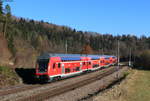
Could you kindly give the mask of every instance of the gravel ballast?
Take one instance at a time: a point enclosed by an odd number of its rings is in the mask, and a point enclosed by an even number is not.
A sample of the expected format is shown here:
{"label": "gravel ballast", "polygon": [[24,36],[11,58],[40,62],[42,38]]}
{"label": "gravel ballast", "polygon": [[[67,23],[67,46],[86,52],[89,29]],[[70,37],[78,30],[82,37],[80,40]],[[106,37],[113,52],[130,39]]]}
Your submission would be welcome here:
{"label": "gravel ballast", "polygon": [[[79,88],[73,90],[62,94],[49,99],[47,100],[50,101],[70,101],[85,100],[82,98],[85,98],[89,96],[87,95],[93,94],[93,93],[98,91],[100,88],[105,87],[110,84],[114,81],[123,76],[123,72],[127,70],[127,67],[126,67],[122,69],[106,77],[105,77],[102,79],[92,83]],[[14,94],[10,94],[6,96],[1,96],[0,99],[2,101],[10,100],[13,101],[17,100],[23,97],[30,96],[36,93],[36,94],[46,90],[48,89],[52,89],[60,87],[59,86],[67,84],[71,82],[71,83],[79,81],[83,81],[82,80],[96,74],[97,73],[103,73],[105,71],[111,69],[109,68],[105,70],[102,70],[95,72],[80,76],[75,77],[73,78],[60,81],[59,81],[45,85],[45,84],[41,87],[25,91],[19,92]]]}
{"label": "gravel ballast", "polygon": [[48,101],[91,101],[93,100],[92,97],[89,97],[94,94],[100,90],[104,89],[114,82],[123,77],[124,76],[124,72],[127,71],[128,67],[126,67],[106,77],[102,78],[102,79],[92,83],[79,88],[73,90],[60,95],[54,97],[47,100]]}

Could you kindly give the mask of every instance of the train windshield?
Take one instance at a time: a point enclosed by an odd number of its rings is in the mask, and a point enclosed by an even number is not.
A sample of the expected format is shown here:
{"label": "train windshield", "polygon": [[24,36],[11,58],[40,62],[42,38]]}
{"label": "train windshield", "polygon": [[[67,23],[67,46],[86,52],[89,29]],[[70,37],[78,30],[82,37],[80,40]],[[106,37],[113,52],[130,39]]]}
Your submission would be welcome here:
{"label": "train windshield", "polygon": [[46,72],[48,67],[49,59],[39,59],[38,62],[38,68],[39,72]]}

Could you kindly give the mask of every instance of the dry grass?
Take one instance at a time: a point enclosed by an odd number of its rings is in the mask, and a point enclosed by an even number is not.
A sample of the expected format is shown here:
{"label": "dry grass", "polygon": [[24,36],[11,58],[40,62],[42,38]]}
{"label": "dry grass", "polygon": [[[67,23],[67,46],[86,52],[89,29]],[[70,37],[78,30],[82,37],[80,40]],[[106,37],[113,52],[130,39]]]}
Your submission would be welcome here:
{"label": "dry grass", "polygon": [[5,66],[0,66],[0,88],[6,86],[18,84],[20,80],[19,78],[13,69]]}
{"label": "dry grass", "polygon": [[127,76],[126,80],[122,81],[121,84],[116,85],[111,88],[113,89],[110,89],[101,93],[92,99],[94,99],[94,101],[150,101],[150,71],[136,70],[131,70],[129,76]]}
{"label": "dry grass", "polygon": [[127,93],[125,97],[122,97],[127,100],[125,101],[149,101],[150,99],[150,71],[137,70],[136,72],[137,72],[134,78],[129,81],[127,85]]}

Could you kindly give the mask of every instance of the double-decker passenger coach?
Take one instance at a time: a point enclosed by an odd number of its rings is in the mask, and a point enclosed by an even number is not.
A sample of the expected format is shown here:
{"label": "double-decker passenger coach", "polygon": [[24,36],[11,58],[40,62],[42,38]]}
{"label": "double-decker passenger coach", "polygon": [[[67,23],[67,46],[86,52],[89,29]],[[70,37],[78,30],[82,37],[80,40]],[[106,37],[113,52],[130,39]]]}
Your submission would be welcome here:
{"label": "double-decker passenger coach", "polygon": [[54,79],[56,80],[62,78],[64,78],[70,76],[76,75],[83,72],[89,71],[93,71],[98,69],[102,67],[107,67],[116,63],[117,57],[113,56],[105,55],[89,55],[71,54],[50,54],[46,53],[38,57],[36,65],[36,76],[39,78],[43,80],[50,80],[50,81]]}

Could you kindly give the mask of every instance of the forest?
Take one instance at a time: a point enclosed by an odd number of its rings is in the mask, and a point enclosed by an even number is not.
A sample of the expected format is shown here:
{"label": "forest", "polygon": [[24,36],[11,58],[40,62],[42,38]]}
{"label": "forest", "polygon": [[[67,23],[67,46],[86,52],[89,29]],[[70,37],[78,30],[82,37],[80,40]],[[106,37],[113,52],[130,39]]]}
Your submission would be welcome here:
{"label": "forest", "polygon": [[[138,37],[134,35],[120,35],[114,36],[110,33],[103,34],[101,33],[84,31],[80,31],[73,28],[71,28],[67,26],[62,26],[50,23],[51,22],[37,21],[33,19],[30,19],[18,17],[11,15],[11,7],[7,4],[4,9],[2,6],[2,1],[0,4],[0,34],[3,34],[4,36],[7,40],[8,44],[8,48],[14,57],[17,58],[18,54],[18,51],[23,47],[25,42],[29,48],[25,48],[25,53],[30,47],[30,49],[35,50],[37,54],[40,54],[45,52],[54,53],[66,53],[66,45],[67,47],[67,53],[76,54],[106,54],[117,55],[118,43],[119,43],[120,54],[121,58],[125,58],[128,59],[129,57],[130,51],[132,55],[132,60],[134,60],[139,57],[142,52],[150,49],[150,37],[143,36],[139,37]],[[20,46],[17,44],[21,44]]]}

